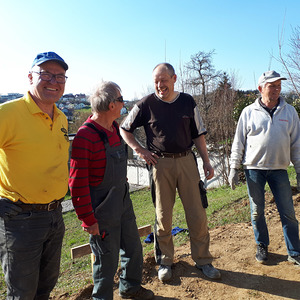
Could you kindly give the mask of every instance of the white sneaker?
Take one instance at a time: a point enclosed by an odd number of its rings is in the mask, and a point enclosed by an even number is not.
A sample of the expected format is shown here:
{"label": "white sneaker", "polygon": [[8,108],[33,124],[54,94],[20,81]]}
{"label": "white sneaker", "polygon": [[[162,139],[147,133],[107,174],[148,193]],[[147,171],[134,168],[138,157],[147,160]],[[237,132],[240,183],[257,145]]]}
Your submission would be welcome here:
{"label": "white sneaker", "polygon": [[200,265],[196,264],[196,267],[202,271],[204,275],[211,279],[220,279],[221,277],[221,273],[217,269],[212,266],[212,264]]}
{"label": "white sneaker", "polygon": [[172,273],[171,266],[165,265],[160,265],[158,272],[158,279],[161,281],[166,281],[170,279],[171,279],[172,275]]}

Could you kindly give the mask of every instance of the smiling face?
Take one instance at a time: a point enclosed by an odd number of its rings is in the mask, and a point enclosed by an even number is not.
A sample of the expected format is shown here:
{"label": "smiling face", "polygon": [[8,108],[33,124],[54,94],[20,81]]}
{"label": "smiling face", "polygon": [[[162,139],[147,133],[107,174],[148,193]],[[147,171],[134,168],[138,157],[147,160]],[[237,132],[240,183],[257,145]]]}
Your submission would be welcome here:
{"label": "smiling face", "polygon": [[31,95],[34,101],[38,104],[53,106],[54,103],[58,101],[64,92],[65,84],[57,83],[54,77],[49,81],[45,81],[41,80],[40,75],[34,72],[44,72],[50,73],[54,75],[65,75],[65,71],[62,66],[54,61],[48,61],[38,66],[34,66],[32,70],[33,72],[29,74],[28,76],[31,87],[30,90]]}
{"label": "smiling face", "polygon": [[167,69],[163,66],[158,66],[153,72],[153,77],[156,95],[157,94],[162,100],[167,101],[172,101],[174,98],[174,85],[176,81],[176,75],[175,73],[172,77],[169,73]]}

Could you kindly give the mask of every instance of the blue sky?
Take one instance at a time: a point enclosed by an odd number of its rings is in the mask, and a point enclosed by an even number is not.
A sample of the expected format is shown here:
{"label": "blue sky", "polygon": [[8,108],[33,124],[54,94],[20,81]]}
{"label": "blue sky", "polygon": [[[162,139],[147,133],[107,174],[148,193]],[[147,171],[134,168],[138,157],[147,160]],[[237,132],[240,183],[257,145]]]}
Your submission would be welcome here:
{"label": "blue sky", "polygon": [[152,69],[158,63],[166,61],[172,64],[176,70],[189,61],[191,56],[200,51],[207,52],[215,48],[213,63],[216,69],[236,74],[240,89],[255,89],[259,76],[270,67],[280,72],[282,68],[271,55],[278,57],[278,38],[284,28],[284,51],[288,51],[288,41],[291,35],[291,29],[299,25],[300,0],[273,1],[255,0],[248,1],[234,0],[221,1],[211,0],[154,0],[150,1],[140,0],[119,0],[115,1],[89,0],[82,1],[58,0],[46,1],[38,0],[0,0],[0,94],[11,92],[25,93],[28,89],[27,74],[37,53],[48,51],[54,51],[61,55],[69,65],[68,78],[65,93],[91,93],[96,85],[102,80],[111,80],[120,85],[125,99],[131,100],[147,94],[152,84]]}

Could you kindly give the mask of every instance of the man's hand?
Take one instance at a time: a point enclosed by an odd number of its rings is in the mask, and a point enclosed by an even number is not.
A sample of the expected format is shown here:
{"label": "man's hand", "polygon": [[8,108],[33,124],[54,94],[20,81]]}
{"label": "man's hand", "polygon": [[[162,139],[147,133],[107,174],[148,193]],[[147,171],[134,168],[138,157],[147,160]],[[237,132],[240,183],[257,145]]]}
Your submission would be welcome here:
{"label": "man's hand", "polygon": [[0,198],[0,217],[4,219],[4,220],[8,220],[10,217],[18,215],[21,211],[22,213],[22,208],[18,206],[8,199],[4,198]]}
{"label": "man's hand", "polygon": [[96,223],[92,225],[87,227],[83,227],[83,230],[87,232],[92,235],[100,235],[98,223]]}
{"label": "man's hand", "polygon": [[149,165],[155,165],[157,162],[157,160],[155,159],[160,158],[157,155],[151,152],[140,145],[135,138],[133,134],[133,133],[127,131],[121,128],[120,129],[120,133],[122,137],[128,145],[130,147],[138,154],[141,159],[145,160],[145,162]]}
{"label": "man's hand", "polygon": [[213,178],[214,174],[214,170],[210,163],[208,162],[204,162],[206,163],[203,163],[204,174],[205,174],[206,179],[208,179],[208,180],[212,178]]}
{"label": "man's hand", "polygon": [[235,188],[235,187],[238,183],[238,170],[233,168],[232,169],[231,167],[230,172],[228,179],[230,185],[233,191]]}
{"label": "man's hand", "polygon": [[139,156],[141,158],[149,165],[155,165],[157,162],[157,160],[155,159],[160,158],[156,154],[144,148],[140,147],[137,151],[137,149],[135,150],[136,152]]}
{"label": "man's hand", "polygon": [[300,173],[297,173],[297,177],[296,175],[297,181],[297,189],[300,193]]}

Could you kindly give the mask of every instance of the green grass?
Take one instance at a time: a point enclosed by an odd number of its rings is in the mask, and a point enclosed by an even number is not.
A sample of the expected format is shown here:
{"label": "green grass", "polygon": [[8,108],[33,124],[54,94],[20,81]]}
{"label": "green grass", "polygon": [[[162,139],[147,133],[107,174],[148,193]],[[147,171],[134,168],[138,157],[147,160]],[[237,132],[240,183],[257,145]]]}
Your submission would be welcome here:
{"label": "green grass", "polygon": [[[64,213],[64,219],[66,227],[66,231],[62,249],[61,270],[61,274],[55,289],[55,293],[65,293],[74,294],[87,285],[92,283],[90,255],[71,261],[70,249],[89,242],[89,235],[81,229],[80,223],[74,211]],[[250,222],[250,218],[249,205],[246,184],[240,184],[235,190],[231,190],[229,187],[225,186],[208,190],[208,201],[209,205],[206,210],[208,218],[208,222],[209,228],[212,228],[230,223]],[[149,224],[154,225],[155,216],[149,188],[144,189],[130,193],[135,212],[138,227]],[[184,212],[181,202],[177,195],[173,212],[173,227],[187,228]],[[184,232],[176,235],[174,239],[175,248],[187,242],[188,242],[188,233]],[[3,275],[1,271],[0,276],[0,299],[5,299],[5,287]],[[141,238],[144,254],[153,251],[153,244],[148,244],[144,243],[145,237]],[[292,186],[296,186],[296,175],[294,170],[291,166],[288,170]],[[266,187],[267,192],[270,190]]]}

